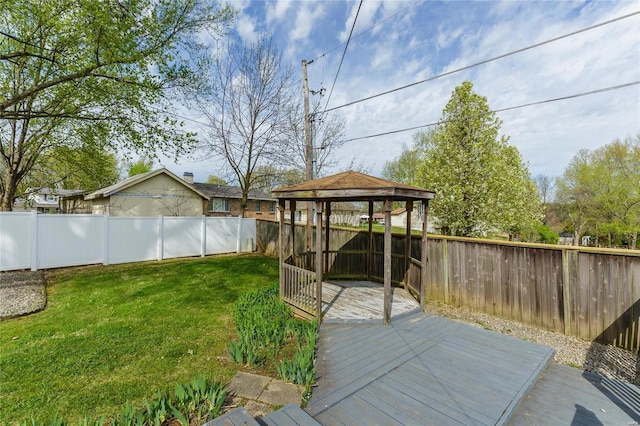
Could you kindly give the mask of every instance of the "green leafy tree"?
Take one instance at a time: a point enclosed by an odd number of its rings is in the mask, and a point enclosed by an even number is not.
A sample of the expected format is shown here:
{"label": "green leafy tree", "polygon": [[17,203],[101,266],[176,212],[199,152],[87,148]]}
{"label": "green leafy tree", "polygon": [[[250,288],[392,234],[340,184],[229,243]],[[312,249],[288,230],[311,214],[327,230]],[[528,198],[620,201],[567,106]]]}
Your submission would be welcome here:
{"label": "green leafy tree", "polygon": [[616,140],[594,151],[582,150],[573,158],[557,182],[558,190],[558,201],[561,205],[567,227],[573,229],[576,241],[579,245],[582,236],[588,233],[606,242],[609,246],[625,243],[632,248],[637,247],[637,237],[640,230],[640,134],[633,137],[629,137],[622,141]]}
{"label": "green leafy tree", "polygon": [[131,177],[136,175],[145,173],[149,172],[153,170],[154,162],[151,158],[140,157],[137,161],[128,164],[128,176]]}
{"label": "green leafy tree", "polygon": [[382,177],[386,179],[398,182],[415,185],[419,183],[419,179],[416,173],[424,160],[426,150],[433,145],[433,131],[419,131],[413,135],[413,142],[411,146],[403,145],[401,154],[396,159],[385,162],[382,173]]}
{"label": "green leafy tree", "polygon": [[130,0],[112,1],[94,0],[60,1],[38,0],[0,1],[0,201],[0,210],[11,210],[18,186],[38,163],[40,156],[60,146],[76,148],[95,146],[141,152],[154,157],[156,150],[179,155],[195,142],[194,135],[184,131],[171,116],[172,109],[167,95],[177,93],[177,89],[197,85],[197,70],[206,57],[206,46],[198,42],[206,32],[216,36],[234,16],[228,7],[221,8],[217,2],[200,0]]}
{"label": "green leafy tree", "polygon": [[227,184],[226,180],[222,178],[215,175],[209,175],[206,180],[206,183],[210,184],[223,185],[227,185]]}
{"label": "green leafy tree", "polygon": [[111,185],[118,181],[120,172],[116,155],[107,149],[93,145],[89,145],[81,148],[74,148],[66,146],[59,146],[41,155],[38,162],[30,171],[18,188],[18,193],[25,194],[27,191],[46,187],[68,189],[77,189],[92,191]]}
{"label": "green leafy tree", "polygon": [[541,212],[536,186],[529,175],[528,170],[516,148],[508,144],[508,138],[499,134],[501,121],[490,109],[486,98],[475,93],[471,82],[467,81],[455,88],[443,112],[440,125],[431,133],[422,135],[421,142],[424,149],[424,158],[417,171],[417,184],[436,191],[437,195],[432,204],[432,213],[445,233],[460,236],[479,236],[494,232],[505,232],[511,236],[519,234],[525,229],[532,228],[539,223]]}

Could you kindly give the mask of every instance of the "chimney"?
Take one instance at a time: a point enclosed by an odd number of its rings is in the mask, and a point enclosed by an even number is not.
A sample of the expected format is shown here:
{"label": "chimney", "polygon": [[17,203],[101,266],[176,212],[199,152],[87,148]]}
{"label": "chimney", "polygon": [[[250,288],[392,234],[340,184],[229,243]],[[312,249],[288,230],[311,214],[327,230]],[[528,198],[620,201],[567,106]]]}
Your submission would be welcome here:
{"label": "chimney", "polygon": [[194,176],[192,172],[184,172],[183,174],[183,178],[187,183],[192,184],[194,183]]}

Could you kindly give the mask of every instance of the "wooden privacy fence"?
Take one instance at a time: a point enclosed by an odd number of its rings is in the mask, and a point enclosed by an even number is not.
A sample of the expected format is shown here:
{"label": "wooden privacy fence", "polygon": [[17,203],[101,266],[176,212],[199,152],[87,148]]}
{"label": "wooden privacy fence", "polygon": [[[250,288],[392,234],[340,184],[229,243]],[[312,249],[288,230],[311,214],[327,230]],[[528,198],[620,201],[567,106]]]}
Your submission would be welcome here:
{"label": "wooden privacy fence", "polygon": [[[468,308],[514,320],[545,329],[638,351],[640,346],[640,251],[614,250],[567,246],[541,245],[430,235],[428,242],[428,272],[425,287],[426,299]],[[366,250],[368,242],[366,232],[332,227],[330,235],[330,257],[326,268],[329,278],[366,278]],[[395,284],[404,284],[415,294],[420,294],[420,249],[420,236],[412,237],[409,264],[404,263],[405,235],[394,235],[392,242],[393,263],[392,280]],[[277,253],[278,223],[258,220],[257,225],[257,250],[269,254]],[[377,280],[382,276],[382,258],[383,234],[375,234],[372,279]],[[303,225],[296,228],[296,252],[303,252],[305,239]]]}

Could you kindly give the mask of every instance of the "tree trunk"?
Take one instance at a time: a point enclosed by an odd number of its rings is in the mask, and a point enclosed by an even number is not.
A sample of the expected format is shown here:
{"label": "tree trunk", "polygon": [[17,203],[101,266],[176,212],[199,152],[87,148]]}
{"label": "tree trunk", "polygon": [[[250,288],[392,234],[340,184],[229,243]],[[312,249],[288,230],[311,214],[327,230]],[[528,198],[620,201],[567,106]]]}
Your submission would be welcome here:
{"label": "tree trunk", "polygon": [[4,190],[0,204],[0,211],[12,211],[13,204],[13,200],[15,195],[16,187],[16,174],[11,168],[7,168],[5,172],[5,183]]}

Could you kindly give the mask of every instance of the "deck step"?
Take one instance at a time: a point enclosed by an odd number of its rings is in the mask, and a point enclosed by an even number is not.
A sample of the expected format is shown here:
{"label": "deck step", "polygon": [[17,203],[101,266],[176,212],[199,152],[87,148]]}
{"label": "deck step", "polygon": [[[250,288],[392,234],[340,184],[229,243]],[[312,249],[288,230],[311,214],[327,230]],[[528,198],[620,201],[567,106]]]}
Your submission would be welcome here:
{"label": "deck step", "polygon": [[229,412],[206,423],[204,426],[258,426],[260,425],[252,416],[248,414],[244,407],[239,407]]}
{"label": "deck step", "polygon": [[295,404],[289,404],[279,410],[268,415],[261,419],[258,419],[258,423],[264,426],[320,426],[320,424],[301,408]]}

